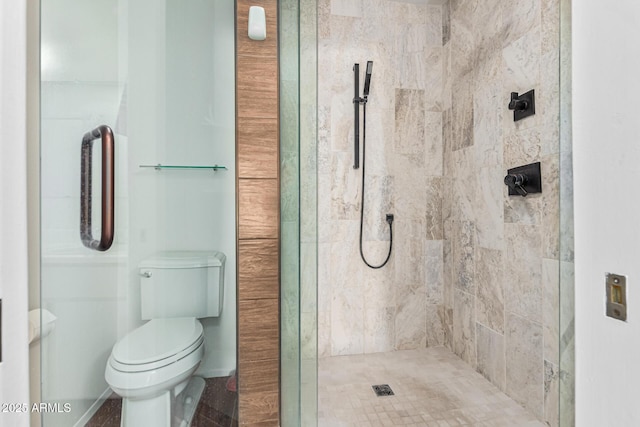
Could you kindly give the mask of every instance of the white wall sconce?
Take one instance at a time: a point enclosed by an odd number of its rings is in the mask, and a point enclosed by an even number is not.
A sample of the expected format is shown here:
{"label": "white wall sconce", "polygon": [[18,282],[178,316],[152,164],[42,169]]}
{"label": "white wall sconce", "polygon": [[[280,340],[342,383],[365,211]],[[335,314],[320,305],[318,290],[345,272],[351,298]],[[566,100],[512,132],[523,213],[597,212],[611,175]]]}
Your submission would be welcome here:
{"label": "white wall sconce", "polygon": [[266,39],[266,22],[265,11],[263,7],[257,6],[251,6],[249,10],[248,29],[248,37],[253,40],[261,41]]}

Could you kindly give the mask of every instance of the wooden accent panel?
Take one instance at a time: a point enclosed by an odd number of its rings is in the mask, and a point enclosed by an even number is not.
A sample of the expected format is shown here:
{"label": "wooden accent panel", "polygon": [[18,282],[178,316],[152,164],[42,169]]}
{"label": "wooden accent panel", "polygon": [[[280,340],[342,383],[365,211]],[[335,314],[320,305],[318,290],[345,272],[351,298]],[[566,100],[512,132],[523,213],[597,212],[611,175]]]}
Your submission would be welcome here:
{"label": "wooden accent panel", "polygon": [[279,236],[279,201],[278,180],[274,179],[240,179],[239,180],[238,196],[239,210],[238,215],[239,239],[255,239],[266,238],[277,239]]}
{"label": "wooden accent panel", "polygon": [[[236,102],[238,197],[238,386],[239,424],[245,426],[279,426],[279,373],[280,355],[279,268],[280,263],[279,244],[279,156],[278,17],[278,0],[236,0]],[[267,23],[267,40],[253,41],[247,37],[248,11],[251,4],[265,7]]]}
{"label": "wooden accent panel", "polygon": [[241,240],[239,243],[239,265],[238,269],[239,285],[239,292],[242,296],[243,301],[254,299],[279,299],[278,243],[277,239],[271,239],[267,240]]}
{"label": "wooden accent panel", "polygon": [[239,117],[237,125],[238,129],[238,144],[237,148],[238,166],[238,175],[244,178],[277,178],[278,174],[278,146],[272,142],[278,139],[278,120],[273,118],[264,119]]}
{"label": "wooden accent panel", "polygon": [[237,97],[247,101],[237,105],[237,111],[238,117],[244,118],[248,117],[255,118],[278,118],[278,78],[277,57],[267,58],[258,58],[241,56],[237,58],[237,68],[239,72],[237,78]]}
{"label": "wooden accent panel", "polygon": [[279,375],[279,359],[267,359],[269,360],[249,361],[243,361],[239,366],[239,370],[244,373],[244,380],[242,384],[240,384],[240,393],[250,393],[267,392],[272,391],[272,378]]}
{"label": "wooden accent panel", "polygon": [[249,425],[253,427],[279,427],[279,391],[264,392],[246,393],[240,395],[239,403],[240,425]]}
{"label": "wooden accent panel", "polygon": [[[259,300],[241,300],[239,304],[240,316],[239,314],[238,331],[239,337],[238,350],[242,355],[241,361],[252,361],[276,358],[279,356],[279,301],[276,299],[261,299]],[[240,379],[244,380],[244,373],[240,372]]]}

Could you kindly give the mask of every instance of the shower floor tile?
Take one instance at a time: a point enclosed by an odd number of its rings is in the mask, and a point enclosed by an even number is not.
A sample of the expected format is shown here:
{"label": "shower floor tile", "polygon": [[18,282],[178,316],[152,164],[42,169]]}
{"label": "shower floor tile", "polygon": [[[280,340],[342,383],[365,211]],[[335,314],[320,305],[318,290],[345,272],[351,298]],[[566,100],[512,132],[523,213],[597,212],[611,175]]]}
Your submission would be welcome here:
{"label": "shower floor tile", "polygon": [[[462,426],[511,427],[541,427],[546,426],[444,347],[433,347],[424,349],[359,355],[331,357],[319,360],[318,397],[318,427],[339,427],[394,426],[399,425],[437,427]],[[378,397],[371,387],[377,384],[388,384],[396,395]]]}

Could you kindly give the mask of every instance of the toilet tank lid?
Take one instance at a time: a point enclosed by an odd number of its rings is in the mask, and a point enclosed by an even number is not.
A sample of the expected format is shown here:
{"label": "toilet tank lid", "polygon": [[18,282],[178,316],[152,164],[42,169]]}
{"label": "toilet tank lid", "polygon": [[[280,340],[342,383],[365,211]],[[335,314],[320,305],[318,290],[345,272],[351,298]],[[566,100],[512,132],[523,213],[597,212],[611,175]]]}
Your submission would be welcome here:
{"label": "toilet tank lid", "polygon": [[169,269],[188,268],[220,267],[224,264],[226,257],[223,253],[215,251],[163,251],[143,260],[138,267],[143,268],[165,268]]}

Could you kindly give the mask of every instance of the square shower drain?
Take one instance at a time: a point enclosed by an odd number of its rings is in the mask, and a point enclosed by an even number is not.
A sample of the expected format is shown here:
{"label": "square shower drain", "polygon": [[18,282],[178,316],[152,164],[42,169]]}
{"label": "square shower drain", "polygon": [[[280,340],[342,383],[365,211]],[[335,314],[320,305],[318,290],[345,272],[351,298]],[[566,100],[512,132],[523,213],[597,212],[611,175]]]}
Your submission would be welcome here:
{"label": "square shower drain", "polygon": [[394,393],[391,388],[388,384],[383,384],[381,385],[373,385],[372,387],[374,391],[378,397],[383,396],[390,396],[394,395]]}

